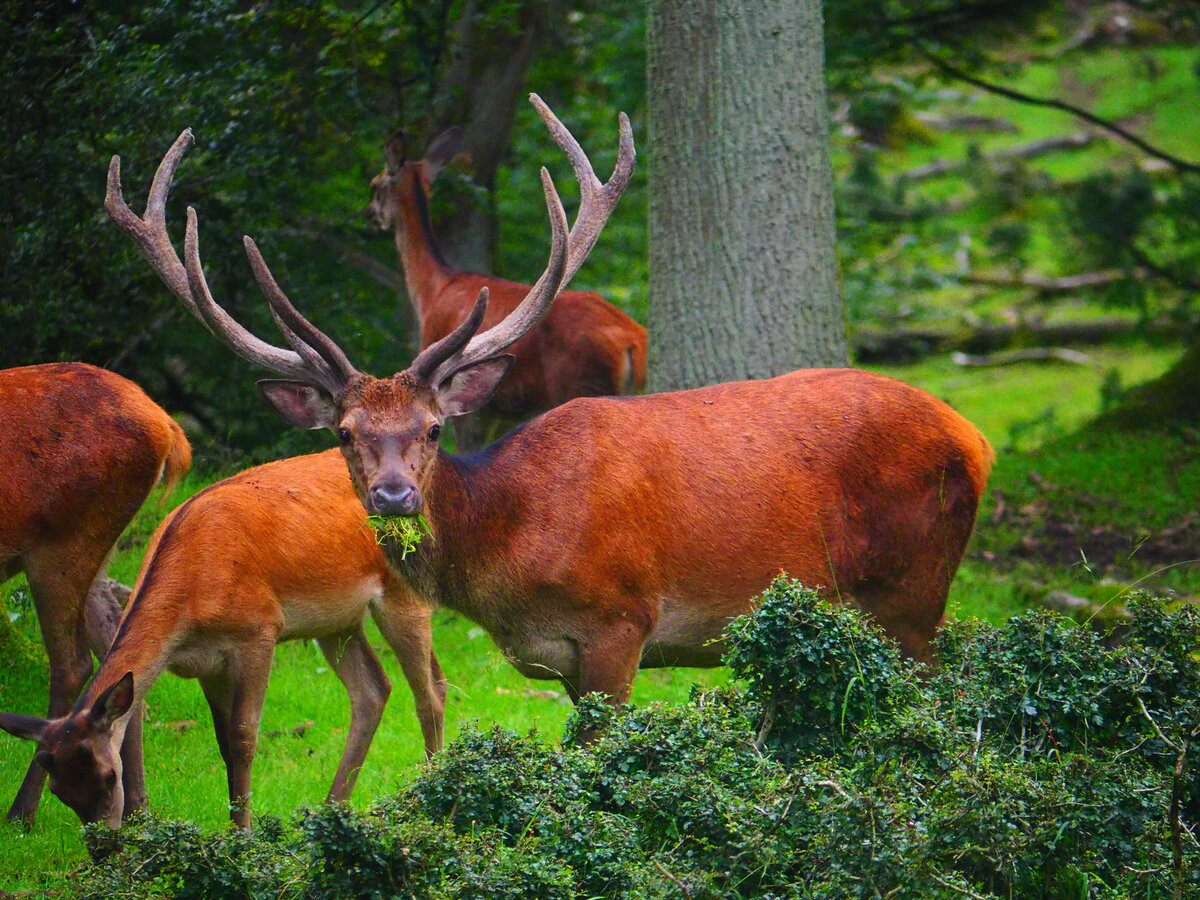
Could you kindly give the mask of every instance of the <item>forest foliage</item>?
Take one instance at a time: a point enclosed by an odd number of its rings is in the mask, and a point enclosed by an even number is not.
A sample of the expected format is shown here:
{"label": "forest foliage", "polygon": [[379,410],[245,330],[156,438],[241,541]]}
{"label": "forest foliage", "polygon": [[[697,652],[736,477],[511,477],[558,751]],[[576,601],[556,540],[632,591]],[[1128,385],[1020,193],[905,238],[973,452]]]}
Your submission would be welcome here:
{"label": "forest foliage", "polygon": [[[367,370],[385,374],[408,362],[412,324],[407,304],[353,263],[356,253],[398,269],[388,237],[370,230],[361,214],[385,138],[400,126],[420,148],[439,118],[440,77],[464,50],[459,37],[468,18],[482,36],[471,52],[487,52],[487,36],[502,40],[532,8],[542,35],[526,81],[554,106],[604,170],[611,161],[615,113],[625,109],[633,119],[641,159],[634,182],[577,285],[596,288],[640,318],[644,316],[646,272],[645,171],[651,160],[645,117],[644,12],[641,6],[598,0],[569,5],[551,0],[379,4],[357,0],[249,4],[236,0],[190,0],[184,3],[17,3],[5,5],[0,66],[11,99],[0,114],[12,140],[2,165],[5,213],[0,231],[0,328],[12,337],[0,350],[0,367],[66,358],[88,360],[131,376],[191,425],[205,461],[225,453],[267,457],[314,447],[313,437],[279,430],[246,383],[250,367],[233,359],[171,299],[102,211],[104,173],[113,152],[122,155],[126,194],[141,198],[162,152],[185,125],[198,139],[180,169],[168,219],[178,239],[186,204],[199,209],[207,273],[218,299],[262,335],[274,332],[252,282],[237,238],[252,233],[293,298]],[[966,149],[966,197],[943,199],[893,175],[881,153],[921,145],[930,132],[921,112],[931,98],[965,86],[946,77],[931,58],[1005,85],[1028,67],[1089,51],[1084,26],[1107,15],[1105,4],[922,1],[827,5],[826,55],[834,118],[839,242],[848,317],[853,327],[909,322],[918,298],[959,283],[954,261],[967,234],[979,264],[1049,275],[1112,267],[1131,274],[1104,287],[1103,301],[1190,324],[1200,250],[1197,174],[1138,168],[1134,154],[1067,182],[1049,180],[1028,165],[997,162]],[[499,222],[492,266],[499,275],[530,279],[540,264],[547,236],[535,172],[548,163],[568,197],[573,180],[526,104],[517,98],[515,126],[504,141],[494,192],[474,182],[468,159],[439,180],[435,214],[468,195]],[[1136,19],[1131,33],[1114,42],[1153,79],[1163,74],[1154,49],[1195,47],[1194,3],[1145,2],[1125,5]],[[1198,63],[1180,89],[1198,93]]]}

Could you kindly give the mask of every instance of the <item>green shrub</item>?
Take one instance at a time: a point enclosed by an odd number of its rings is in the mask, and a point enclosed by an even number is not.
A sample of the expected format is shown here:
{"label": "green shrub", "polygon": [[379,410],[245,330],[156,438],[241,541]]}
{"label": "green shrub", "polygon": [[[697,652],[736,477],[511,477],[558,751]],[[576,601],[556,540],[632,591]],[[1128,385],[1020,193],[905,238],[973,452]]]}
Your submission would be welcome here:
{"label": "green shrub", "polygon": [[[776,580],[754,612],[730,626],[728,660],[742,680],[737,687],[694,692],[686,705],[612,708],[586,697],[568,724],[564,746],[498,729],[467,729],[410,787],[361,813],[337,806],[301,812],[292,824],[262,818],[254,835],[200,833],[191,827],[140,816],[116,834],[108,856],[87,870],[77,889],[83,897],[408,898],[616,898],[628,900],[679,898],[1029,898],[1033,900],[1134,900],[1196,896],[1200,889],[1193,744],[1200,736],[1200,617],[1194,607],[1139,600],[1116,648],[1109,648],[1090,630],[1049,614],[1022,615],[1000,630],[981,623],[953,624],[938,640],[943,665],[924,679],[859,612],[828,604],[796,582]],[[601,736],[582,747],[577,738],[598,728]]]}
{"label": "green shrub", "polygon": [[913,666],[901,660],[898,647],[855,610],[847,606],[833,606],[799,583],[782,577],[775,580],[760,599],[753,615],[736,619],[728,629],[727,665],[747,684],[747,697],[767,711],[765,726],[769,747],[784,756],[848,746],[860,729],[912,702],[916,694]]}

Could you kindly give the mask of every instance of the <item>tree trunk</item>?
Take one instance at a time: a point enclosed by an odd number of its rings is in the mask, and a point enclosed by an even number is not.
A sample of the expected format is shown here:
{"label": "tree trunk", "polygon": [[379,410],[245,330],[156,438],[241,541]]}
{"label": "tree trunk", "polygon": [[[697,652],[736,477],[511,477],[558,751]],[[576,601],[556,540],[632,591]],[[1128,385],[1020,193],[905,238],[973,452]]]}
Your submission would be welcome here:
{"label": "tree trunk", "polygon": [[528,0],[517,4],[511,13],[498,13],[489,0],[467,0],[450,39],[450,57],[438,86],[433,119],[425,143],[455,124],[463,130],[464,148],[470,154],[473,183],[482,190],[452,192],[449,212],[438,216],[435,225],[439,245],[454,268],[487,273],[491,271],[496,239],[496,226],[493,196],[496,172],[508,145],[517,102],[522,94],[533,53],[547,22],[550,5],[542,0]]}
{"label": "tree trunk", "polygon": [[736,3],[729,0],[653,0],[650,11],[648,56],[650,140],[649,276],[652,389],[682,389],[720,381],[771,377],[802,366],[845,366],[848,356],[844,314],[837,280],[820,0],[766,0],[760,3]]}

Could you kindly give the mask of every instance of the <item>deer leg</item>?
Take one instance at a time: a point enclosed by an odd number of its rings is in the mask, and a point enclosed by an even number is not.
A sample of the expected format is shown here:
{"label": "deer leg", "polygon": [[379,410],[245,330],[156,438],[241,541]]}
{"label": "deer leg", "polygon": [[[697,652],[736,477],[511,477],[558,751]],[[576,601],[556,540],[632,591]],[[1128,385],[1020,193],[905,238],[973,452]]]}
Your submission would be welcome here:
{"label": "deer leg", "polygon": [[[592,693],[603,694],[610,705],[618,706],[628,701],[633,682],[640,665],[644,643],[649,633],[649,627],[639,627],[633,620],[622,618],[608,627],[590,636],[586,642],[579,642],[579,675],[576,689],[579,697]],[[595,739],[598,733],[589,728],[580,735],[581,742],[586,744]]]}
{"label": "deer leg", "polygon": [[271,631],[257,636],[255,640],[242,647],[234,665],[227,726],[227,773],[229,789],[231,818],[237,827],[249,832],[251,825],[250,792],[252,767],[257,745],[258,733],[275,646],[276,634]]}
{"label": "deer leg", "polygon": [[143,702],[135,703],[129,715],[120,753],[122,762],[122,782],[124,799],[123,816],[127,816],[131,813],[144,807],[147,803],[148,798],[145,780],[143,744]]}
{"label": "deer leg", "polygon": [[[24,564],[49,662],[49,698],[47,718],[52,719],[66,715],[92,672],[92,663],[85,632],[83,610],[86,593],[106,555],[68,545],[51,552],[40,552],[25,559]],[[31,763],[7,816],[9,821],[19,821],[31,828],[35,818],[46,775],[40,767]]]}
{"label": "deer leg", "polygon": [[444,715],[446,684],[441,668],[433,651],[429,608],[417,600],[409,604],[386,599],[372,607],[372,614],[382,634],[396,655],[413,696],[416,712],[421,729],[427,758],[444,748]]}
{"label": "deer leg", "polygon": [[343,802],[351,793],[382,716],[391,688],[386,675],[366,639],[361,624],[353,630],[318,639],[319,646],[346,689],[351,701],[351,721],[345,747],[326,802]]}
{"label": "deer leg", "polygon": [[214,731],[222,759],[228,770],[231,765],[229,738],[229,724],[232,711],[233,685],[223,672],[217,675],[201,676],[200,683],[213,718]]}

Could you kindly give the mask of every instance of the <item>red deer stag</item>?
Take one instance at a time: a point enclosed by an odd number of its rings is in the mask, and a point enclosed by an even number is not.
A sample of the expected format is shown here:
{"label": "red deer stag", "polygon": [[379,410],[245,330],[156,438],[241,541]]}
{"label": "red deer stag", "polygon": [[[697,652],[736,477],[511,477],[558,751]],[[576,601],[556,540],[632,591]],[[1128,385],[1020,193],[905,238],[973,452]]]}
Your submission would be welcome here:
{"label": "red deer stag", "polygon": [[[234,322],[211,298],[201,267],[196,213],[189,208],[185,253],[193,306],[231,350],[285,378],[258,384],[284,418],[300,428],[328,428],[336,435],[364,506],[378,515],[425,515],[435,536],[404,558],[389,553],[392,568],[421,596],[459,611],[484,627],[517,668],[530,677],[560,679],[573,697],[595,691],[624,702],[638,667],[719,664],[723,629],[782,571],[864,608],[912,656],[927,660],[953,576],[968,541],[993,454],[979,431],[944,403],[899,381],[856,370],[802,370],[771,379],[639,397],[576,399],[516,429],[475,456],[459,458],[438,449],[439,432],[446,418],[470,413],[485,402],[511,364],[504,351],[530,330],[548,310],[565,271],[590,249],[616,198],[600,190],[587,192],[570,235],[555,191],[542,170],[553,229],[550,263],[540,281],[513,314],[492,329],[476,334],[488,301],[482,290],[469,319],[395,375],[380,379],[356,371],[343,352],[290,304],[249,237],[245,240],[251,266],[292,350],[265,343]],[[155,176],[150,218],[158,224],[171,175],[189,139],[186,132],[169,151]],[[595,179],[582,149],[546,108],[539,108],[553,136],[585,178]],[[113,159],[107,206],[120,225],[136,235],[144,226],[121,201],[118,160]],[[148,255],[158,270],[171,245],[162,230]]]}
{"label": "red deer stag", "polygon": [[[645,389],[646,331],[642,326],[593,291],[562,291],[546,317],[508,350],[515,358],[508,374],[484,409],[496,423],[521,421],[577,397],[620,394]],[[429,210],[429,189],[439,170],[459,152],[459,131],[454,128],[435,139],[422,159],[406,159],[405,140],[397,133],[385,148],[386,169],[373,179],[369,214],[383,230],[393,229],[405,276],[407,291],[420,327],[420,344],[423,350],[452,332],[469,314],[481,288],[489,289],[489,306],[481,328],[493,327],[513,312],[531,288],[496,277],[457,271],[447,263],[434,237]],[[623,155],[608,188],[614,193],[622,192],[632,173],[634,155]],[[583,258],[578,256],[576,266],[569,266],[561,284],[567,285]],[[585,191],[599,185],[597,181],[580,178]]]}
{"label": "red deer stag", "polygon": [[[89,647],[102,657],[112,635],[87,628],[84,603],[115,542],[161,476],[169,491],[190,467],[191,449],[180,427],[133,382],[110,372],[85,364],[61,363],[0,370],[0,582],[24,571],[28,580],[48,657],[50,673],[48,716],[59,717],[68,711],[93,670]],[[46,774],[41,767],[31,764],[7,817],[33,825]],[[140,778],[140,741],[136,724],[126,753],[134,754],[125,791],[132,810],[145,800]]]}
{"label": "red deer stag", "polygon": [[37,763],[49,773],[51,790],[85,821],[120,825],[123,810],[121,745],[127,723],[138,717],[141,701],[164,669],[199,680],[213,715],[218,745],[226,766],[233,821],[242,828],[250,827],[250,781],[260,719],[276,642],[315,638],[351,698],[351,719],[346,745],[327,799],[340,802],[349,796],[382,715],[391,687],[362,630],[368,608],[398,657],[415,698],[427,755],[441,749],[445,685],[430,644],[430,609],[387,566],[337,450],[257,466],[207,488],[176,509],[156,531],[119,630],[97,674],[72,713],[51,720],[0,712],[0,728],[38,743]]}

